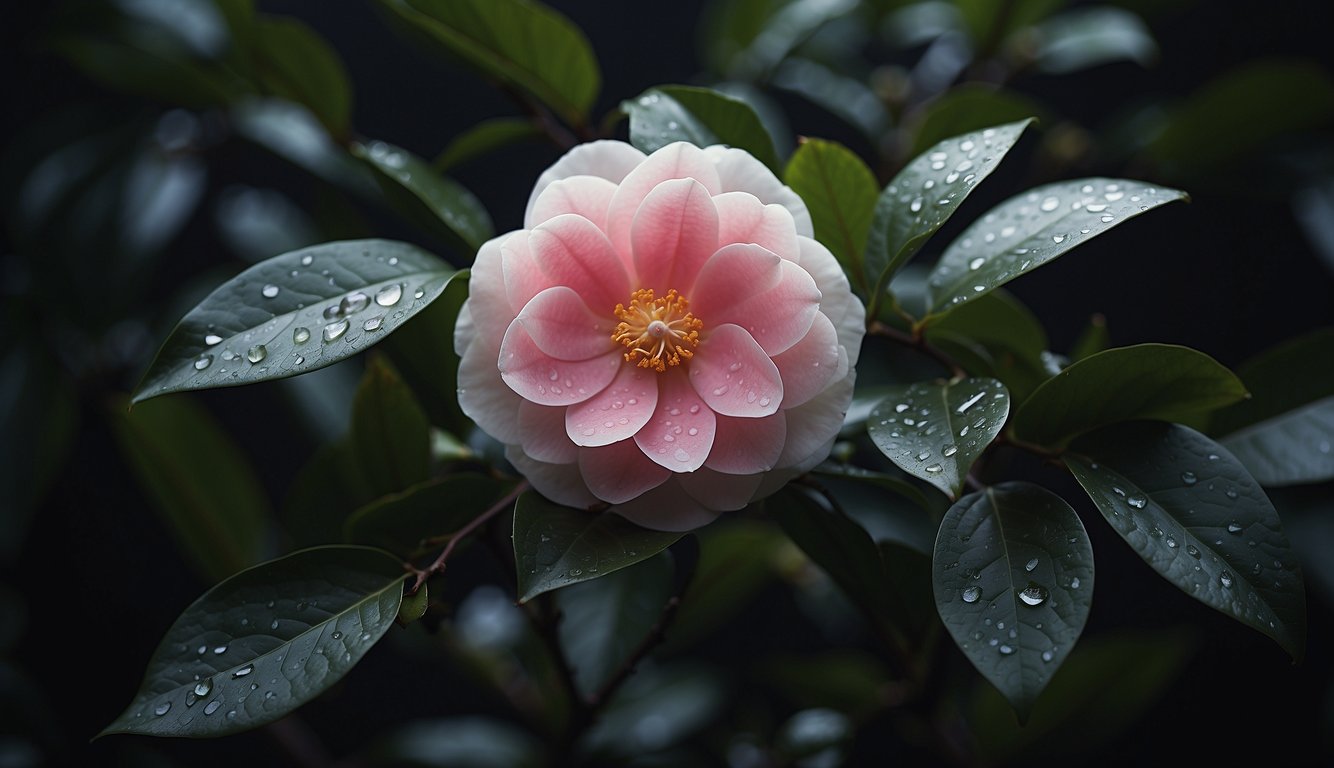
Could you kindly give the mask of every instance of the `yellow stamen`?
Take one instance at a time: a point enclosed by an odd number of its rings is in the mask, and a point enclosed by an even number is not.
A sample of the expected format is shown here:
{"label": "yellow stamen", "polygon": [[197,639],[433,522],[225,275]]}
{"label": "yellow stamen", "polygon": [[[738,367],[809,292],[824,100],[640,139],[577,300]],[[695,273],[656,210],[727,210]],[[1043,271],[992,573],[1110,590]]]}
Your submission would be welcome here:
{"label": "yellow stamen", "polygon": [[689,301],[672,289],[663,298],[656,298],[653,289],[639,289],[632,294],[629,307],[618,303],[614,313],[621,321],[612,333],[612,339],[630,348],[623,358],[643,368],[651,368],[661,373],[669,366],[676,366],[693,357],[693,347],[698,345],[702,322],[687,311]]}

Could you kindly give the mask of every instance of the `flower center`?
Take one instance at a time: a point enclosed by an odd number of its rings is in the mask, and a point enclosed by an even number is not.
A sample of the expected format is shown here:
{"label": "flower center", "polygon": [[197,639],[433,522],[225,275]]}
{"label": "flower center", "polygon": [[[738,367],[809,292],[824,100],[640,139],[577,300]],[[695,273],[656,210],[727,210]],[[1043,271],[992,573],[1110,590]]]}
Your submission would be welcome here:
{"label": "flower center", "polygon": [[630,349],[623,355],[626,361],[636,363],[639,367],[664,372],[668,366],[676,366],[693,357],[693,348],[698,345],[702,322],[687,311],[689,301],[672,289],[662,298],[656,298],[653,289],[639,289],[632,294],[629,306],[617,304],[614,315],[621,321],[612,333],[612,339]]}

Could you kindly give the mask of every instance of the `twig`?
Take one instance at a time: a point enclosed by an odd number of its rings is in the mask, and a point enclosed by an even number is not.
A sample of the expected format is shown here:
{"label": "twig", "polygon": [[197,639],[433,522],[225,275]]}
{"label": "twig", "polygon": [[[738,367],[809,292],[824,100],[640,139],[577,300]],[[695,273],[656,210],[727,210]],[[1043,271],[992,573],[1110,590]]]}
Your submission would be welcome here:
{"label": "twig", "polygon": [[681,600],[681,595],[672,595],[664,605],[658,619],[641,642],[632,653],[603,685],[587,699],[589,708],[596,713],[617,691],[634,672],[637,666],[655,648],[665,640],[666,631],[675,619]]}
{"label": "twig", "polygon": [[418,569],[409,565],[408,569],[417,576],[408,594],[414,594],[429,577],[444,570],[448,560],[461,540],[465,538],[498,514],[511,506],[520,494],[526,491],[530,485],[526,480],[520,482],[503,498],[450,536],[448,542],[437,558],[425,569]]}
{"label": "twig", "polygon": [[[580,139],[556,119],[551,113],[528,96],[509,86],[502,86],[502,90],[514,101],[519,105],[532,121],[555,146],[563,151],[567,151],[579,143]],[[580,135],[590,133],[585,125],[579,129]]]}

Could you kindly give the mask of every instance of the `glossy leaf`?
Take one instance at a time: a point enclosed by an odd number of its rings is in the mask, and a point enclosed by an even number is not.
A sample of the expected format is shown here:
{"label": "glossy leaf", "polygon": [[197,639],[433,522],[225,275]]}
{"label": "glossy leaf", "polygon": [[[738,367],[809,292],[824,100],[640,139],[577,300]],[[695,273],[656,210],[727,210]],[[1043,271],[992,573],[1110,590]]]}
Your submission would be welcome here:
{"label": "glossy leaf", "polygon": [[690,646],[731,621],[771,581],[787,547],[787,540],[775,526],[734,516],[725,517],[696,532],[700,551],[687,598],[681,602],[664,644],[667,653]]}
{"label": "glossy leaf", "polygon": [[1021,402],[1049,376],[1043,362],[1048,343],[1047,335],[1039,320],[1024,304],[1001,288],[960,307],[934,322],[926,329],[925,338],[948,353],[958,355],[960,345],[966,345],[979,359],[972,364],[960,360],[964,368],[975,376],[988,376],[1000,380],[1010,392],[1012,401]]}
{"label": "glossy leaf", "polygon": [[327,41],[301,22],[285,17],[262,16],[255,20],[247,31],[255,76],[266,92],[307,106],[334,135],[343,135],[347,131],[351,111],[352,93],[345,69],[337,53]]}
{"label": "glossy leaf", "polygon": [[880,195],[876,203],[865,255],[865,269],[868,283],[882,290],[895,272],[913,256],[962,204],[974,187],[994,171],[1031,122],[1029,118],[944,139],[917,157],[898,173]]}
{"label": "glossy leaf", "polygon": [[784,180],[804,201],[810,211],[816,238],[832,252],[855,283],[860,283],[863,272],[862,262],[879,187],[871,171],[862,160],[845,147],[835,142],[818,139],[806,139],[792,156],[785,170]]}
{"label": "glossy leaf", "polygon": [[359,193],[375,194],[375,183],[367,169],[334,140],[316,115],[303,105],[278,98],[249,98],[237,103],[230,112],[230,122],[238,134],[322,179]]}
{"label": "glossy leaf", "polygon": [[1158,49],[1152,35],[1142,19],[1131,11],[1110,6],[1095,6],[1070,10],[1045,20],[1037,29],[1036,67],[1042,71],[1055,74],[1066,74],[1103,64],[1128,60],[1147,67],[1157,58]]}
{"label": "glossy leaf", "polygon": [[543,4],[526,0],[381,0],[379,4],[423,38],[490,77],[534,95],[572,125],[582,123],[598,92],[601,78],[596,58],[584,33],[562,15]]}
{"label": "glossy leaf", "polygon": [[530,119],[511,117],[501,117],[485,120],[452,139],[432,163],[437,171],[442,173],[453,167],[478,158],[503,147],[542,136],[540,130]]}
{"label": "glossy leaf", "polygon": [[405,626],[422,618],[429,607],[429,597],[428,582],[423,582],[414,594],[404,594],[398,613],[395,620],[400,626]]}
{"label": "glossy leaf", "polygon": [[463,527],[502,498],[508,487],[501,481],[484,475],[464,473],[419,483],[402,492],[378,499],[358,509],[349,516],[344,525],[345,538],[349,542],[372,545],[406,556],[420,549],[426,539],[449,535]]}
{"label": "glossy leaf", "polygon": [[1334,478],[1334,397],[1328,397],[1232,433],[1221,441],[1247,468],[1258,482],[1265,486],[1282,486],[1322,482]]}
{"label": "glossy leaf", "polygon": [[[740,79],[762,81],[798,47],[829,22],[856,11],[858,6],[857,0],[797,0],[784,3],[766,3],[767,9],[750,4],[737,9],[733,19],[732,39],[722,43],[728,60],[724,65],[729,75]],[[750,27],[739,35],[735,27]]]}
{"label": "glossy leaf", "polygon": [[530,491],[520,497],[514,511],[513,542],[517,572],[519,600],[525,602],[542,593],[565,586],[597,578],[647,559],[675,543],[684,534],[643,529],[614,513],[589,512],[557,505]]}
{"label": "glossy leaf", "polygon": [[555,594],[562,618],[559,628],[560,643],[573,669],[576,684],[585,696],[595,693],[630,656],[644,640],[658,620],[672,592],[674,568],[670,554],[661,552],[652,558],[594,580],[572,585]]}
{"label": "glossy leaf", "polygon": [[430,457],[429,426],[424,412],[398,374],[382,357],[372,355],[354,399],[349,443],[356,466],[374,494],[394,493],[426,480],[429,473]]}
{"label": "glossy leaf", "polygon": [[772,139],[753,109],[744,101],[710,89],[679,85],[666,85],[648,89],[638,97],[622,102],[621,108],[630,118],[630,142],[647,154],[676,141],[685,141],[701,147],[717,144],[724,144],[745,150],[777,172],[779,166]]}
{"label": "glossy leaf", "polygon": [[1330,396],[1334,395],[1334,366],[1314,364],[1318,361],[1334,359],[1334,327],[1325,327],[1286,341],[1239,365],[1235,371],[1253,397],[1219,411],[1210,422],[1210,434],[1226,435]]}
{"label": "glossy leaf", "polygon": [[178,396],[145,403],[128,412],[122,401],[110,413],[124,458],[149,494],[166,525],[201,575],[213,583],[263,560],[268,528],[269,502],[246,456],[206,411],[190,399]]}
{"label": "glossy leaf", "polygon": [[1044,185],[1005,201],[972,224],[947,248],[928,279],[929,313],[942,314],[1045,264],[1084,242],[1143,212],[1172,201],[1187,199],[1182,191],[1150,186],[1136,181],[1108,179],[1084,179]]}
{"label": "glossy leaf", "polygon": [[242,572],[214,587],[188,607],[170,628],[149,662],[143,685],[127,709],[104,732],[165,736],[214,737],[245,731],[279,719],[334,685],[383,635],[395,620],[402,597],[403,569],[400,561],[379,550],[357,547],[322,547],[301,551]]}
{"label": "glossy leaf", "polygon": [[1076,441],[1064,461],[1109,523],[1148,564],[1185,593],[1276,640],[1295,659],[1301,659],[1305,645],[1305,595],[1300,568],[1273,505],[1250,474],[1226,449],[1196,431],[1178,424],[1135,422],[1106,428]]}
{"label": "glossy leaf", "polygon": [[[693,734],[717,722],[726,699],[726,690],[716,672],[692,666],[652,667],[647,666],[637,671],[616,694],[586,736],[585,745],[593,754],[612,754],[626,757],[650,754],[678,744]],[[625,759],[610,762],[624,765]]]}
{"label": "glossy leaf", "polygon": [[952,499],[960,494],[971,466],[1003,428],[1010,411],[1009,394],[1002,383],[993,379],[967,379],[944,384],[927,382],[910,385],[893,392],[873,410],[868,420],[868,433],[882,453],[903,470],[932,484]]}
{"label": "glossy leaf", "polygon": [[493,224],[487,211],[472,193],[450,178],[442,176],[426,161],[402,149],[381,141],[374,141],[368,144],[354,144],[351,149],[353,155],[363,160],[373,169],[390,205],[415,223],[436,234],[468,254],[474,253],[483,243],[494,235]]}
{"label": "glossy leaf", "polygon": [[891,613],[889,593],[884,589],[884,574],[878,548],[865,529],[842,513],[832,509],[805,490],[790,487],[771,498],[766,507],[790,538],[814,562],[823,569],[848,597],[868,614],[886,616]]}
{"label": "glossy leaf", "polygon": [[933,561],[934,594],[938,613],[957,644],[981,674],[1003,694],[1023,720],[1081,634],[1091,607],[1094,573],[1092,548],[1080,519],[1064,500],[1039,486],[1010,481],[964,497],[951,508],[940,525]]}
{"label": "glossy leaf", "polygon": [[232,386],[283,378],[321,368],[358,353],[381,340],[439,296],[455,273],[453,269],[422,249],[403,243],[382,240],[362,240],[327,243],[283,254],[253,266],[219,287],[183,318],[164,343],[133,397],[135,402],[170,392]]}
{"label": "glossy leaf", "polygon": [[1162,344],[1144,344],[1107,350],[1070,365],[1038,388],[1016,411],[1012,425],[1014,435],[1025,442],[1059,447],[1077,435],[1108,424],[1138,419],[1186,422],[1246,396],[1246,390],[1236,376],[1207,355],[1189,348]]}

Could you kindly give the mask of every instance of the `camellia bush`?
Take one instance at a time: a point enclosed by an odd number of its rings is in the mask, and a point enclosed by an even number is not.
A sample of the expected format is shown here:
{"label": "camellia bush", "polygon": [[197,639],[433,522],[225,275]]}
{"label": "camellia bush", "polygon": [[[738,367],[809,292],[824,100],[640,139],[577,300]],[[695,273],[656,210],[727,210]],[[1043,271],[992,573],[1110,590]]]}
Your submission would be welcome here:
{"label": "camellia bush", "polygon": [[[107,406],[119,447],[193,566],[214,585],[182,607],[100,736],[224,737],[277,723],[356,675],[368,653],[424,654],[490,694],[457,707],[457,719],[408,729],[363,756],[372,765],[698,764],[828,766],[889,753],[969,766],[1016,760],[1079,714],[1110,721],[1153,701],[1188,647],[1086,633],[1102,558],[1139,557],[1123,588],[1152,601],[1176,590],[1233,620],[1222,633],[1259,633],[1299,664],[1308,645],[1304,570],[1269,491],[1334,479],[1334,332],[1300,330],[1235,371],[1173,339],[1115,347],[1099,315],[1063,355],[1052,351],[1042,321],[1006,287],[1101,236],[1129,252],[1143,246],[1139,218],[1188,201],[1194,165],[1131,163],[1164,176],[1061,175],[1031,188],[1012,185],[1053,111],[997,89],[995,68],[1037,68],[1055,78],[1111,60],[1152,61],[1154,42],[1136,15],[1114,7],[966,3],[718,2],[705,23],[710,85],[662,84],[628,95],[606,116],[592,114],[603,67],[583,33],[564,14],[529,0],[377,0],[378,15],[414,52],[438,56],[509,97],[521,115],[484,115],[432,160],[351,128],[348,81],[335,50],[305,25],[231,1],[190,0],[176,7],[120,2],[114,24],[70,27],[51,44],[70,64],[107,84],[210,115],[332,190],[333,220],[357,221],[342,195],[377,202],[392,224],[345,227],[351,236],[266,254],[191,293],[134,391]],[[327,438],[294,476],[258,481],[247,458],[192,393],[310,377],[298,396],[315,400],[340,386],[334,373],[360,376]],[[746,648],[784,630],[745,611],[774,579],[819,632],[765,672],[790,703],[728,718],[730,734],[680,746],[726,710],[723,676],[692,662],[690,647],[729,625],[726,642]],[[527,151],[537,141],[559,149],[524,172],[527,200],[501,216],[522,225],[498,233],[485,206],[450,173],[461,164]],[[904,51],[927,43],[923,61],[963,46],[955,72],[857,67],[819,54],[856,30],[879,30]],[[190,158],[170,149],[173,134],[215,130],[178,110],[156,128],[164,149],[142,192],[189,188]],[[782,106],[794,93],[842,121],[843,141],[817,137]],[[271,516],[264,483],[286,488],[282,515]],[[214,409],[244,408],[231,389],[209,396]],[[965,205],[980,188],[1002,201],[982,208]],[[1170,145],[1151,143],[1121,153],[1169,153]],[[231,237],[283,243],[261,229]],[[159,224],[178,198],[161,193]],[[1070,142],[1043,144],[1047,161]],[[373,691],[354,706],[382,707]]]}

